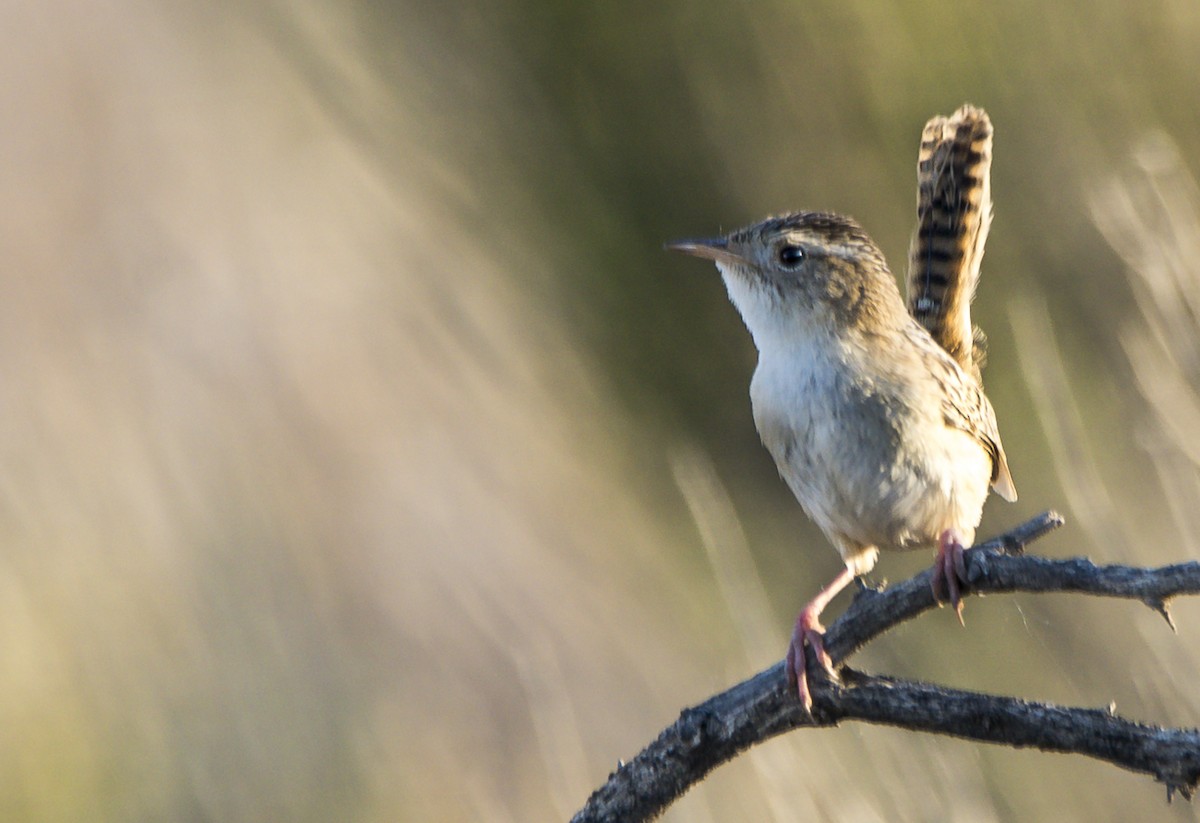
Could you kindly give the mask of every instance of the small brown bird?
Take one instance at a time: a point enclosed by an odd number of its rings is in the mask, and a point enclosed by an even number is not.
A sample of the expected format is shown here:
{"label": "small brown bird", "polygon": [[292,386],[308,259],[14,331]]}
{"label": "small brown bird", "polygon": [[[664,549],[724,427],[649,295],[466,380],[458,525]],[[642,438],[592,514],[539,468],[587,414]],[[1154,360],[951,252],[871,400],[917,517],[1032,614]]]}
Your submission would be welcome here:
{"label": "small brown bird", "polygon": [[847,567],[800,611],[787,654],[787,675],[808,708],[812,699],[805,674],[804,644],[809,644],[827,670],[832,665],[823,647],[820,613],[854,577],[872,570],[880,551],[937,546],[933,585],[935,597],[949,599],[961,619],[960,591],[967,582],[962,552],[973,540],[989,487],[1009,501],[1017,499],[993,411],[980,383],[981,348],[969,314],[991,215],[989,180],[992,129],[985,112],[966,105],[949,118],[936,117],[924,128],[919,161],[918,227],[910,253],[907,307],[879,248],[853,219],[829,213],[799,212],[772,218],[720,238],[679,241],[669,248],[714,261],[760,352],[750,389],[755,425],[779,472],[806,511],[841,554]]}

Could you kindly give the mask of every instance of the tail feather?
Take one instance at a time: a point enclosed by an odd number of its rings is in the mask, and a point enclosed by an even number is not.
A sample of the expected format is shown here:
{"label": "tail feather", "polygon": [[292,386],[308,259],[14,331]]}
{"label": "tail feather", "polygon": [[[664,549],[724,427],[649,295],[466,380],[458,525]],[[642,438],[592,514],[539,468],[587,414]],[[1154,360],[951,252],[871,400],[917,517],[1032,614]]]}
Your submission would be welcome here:
{"label": "tail feather", "polygon": [[970,311],[992,215],[990,176],[993,129],[985,111],[966,104],[949,117],[939,116],[930,120],[923,130],[918,163],[918,226],[910,248],[908,283],[908,309],[930,334],[969,373],[979,379],[985,353],[982,332],[972,326]]}

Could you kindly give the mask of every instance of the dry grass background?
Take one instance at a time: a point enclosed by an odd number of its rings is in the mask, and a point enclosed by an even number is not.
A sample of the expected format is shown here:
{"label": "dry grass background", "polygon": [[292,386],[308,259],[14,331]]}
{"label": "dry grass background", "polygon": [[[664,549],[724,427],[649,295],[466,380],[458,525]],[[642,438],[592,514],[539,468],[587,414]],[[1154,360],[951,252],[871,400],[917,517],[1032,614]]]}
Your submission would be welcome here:
{"label": "dry grass background", "polygon": [[[796,607],[836,568],[836,556],[806,524],[753,438],[745,392],[753,355],[714,274],[660,254],[660,243],[799,205],[855,212],[897,261],[908,246],[916,138],[924,118],[968,99],[989,108],[996,124],[996,221],[979,310],[993,341],[989,380],[1023,502],[990,506],[984,532],[1048,506],[1066,507],[1071,526],[1038,550],[1148,565],[1196,557],[1200,482],[1197,317],[1200,12],[1190,3],[1048,9],[1036,5],[777,3],[583,7],[513,2],[452,9],[423,4],[7,2],[0,31],[0,534],[0,818],[7,820],[564,820],[608,772],[690,704],[775,660]],[[1164,806],[1161,787],[1096,763],[854,726],[779,739],[720,771],[671,810],[668,820],[877,820],[1194,819],[1194,806]],[[1197,605],[1178,604],[1179,637],[1146,609],[1074,599],[995,598],[968,604],[966,632],[941,613],[883,639],[859,659],[864,667],[1047,699],[1117,707],[1140,720],[1197,725]],[[880,573],[897,578],[928,559],[886,557]]]}

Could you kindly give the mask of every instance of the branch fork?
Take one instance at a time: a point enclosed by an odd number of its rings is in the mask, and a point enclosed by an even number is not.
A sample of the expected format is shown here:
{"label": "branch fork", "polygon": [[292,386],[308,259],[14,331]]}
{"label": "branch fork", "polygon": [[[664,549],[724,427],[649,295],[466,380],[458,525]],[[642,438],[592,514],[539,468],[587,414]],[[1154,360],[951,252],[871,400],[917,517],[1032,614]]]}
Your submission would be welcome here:
{"label": "branch fork", "polygon": [[[1113,709],[1070,708],[860,672],[840,664],[864,645],[892,627],[936,606],[930,583],[931,569],[885,589],[862,587],[849,607],[825,632],[825,647],[840,675],[833,681],[812,657],[806,661],[814,698],[811,716],[788,688],[782,661],[694,707],[688,708],[634,759],[618,767],[572,819],[572,823],[650,820],[718,765],[750,747],[794,728],[833,726],[850,719],[1013,746],[1087,755],[1150,776],[1166,785],[1168,801],[1176,792],[1190,800],[1200,782],[1200,730],[1163,728],[1118,717]],[[1200,563],[1192,562],[1152,569],[1116,565],[1098,566],[1085,558],[1054,560],[1023,554],[1024,547],[1064,523],[1056,512],[1046,512],[964,553],[971,593],[1071,592],[1136,600],[1155,610],[1175,629],[1167,605],[1174,596],[1200,593]]]}

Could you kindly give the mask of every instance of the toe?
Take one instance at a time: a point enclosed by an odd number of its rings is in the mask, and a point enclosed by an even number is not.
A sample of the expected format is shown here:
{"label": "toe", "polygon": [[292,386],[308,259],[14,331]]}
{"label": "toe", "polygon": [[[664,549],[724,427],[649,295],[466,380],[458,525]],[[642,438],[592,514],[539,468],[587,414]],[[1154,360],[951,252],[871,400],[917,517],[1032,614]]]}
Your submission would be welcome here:
{"label": "toe", "polygon": [[954,572],[965,588],[968,583],[968,577],[965,560],[965,551],[963,546],[958,540],[954,540],[950,550],[954,566]]}
{"label": "toe", "polygon": [[836,676],[830,656],[825,649],[823,632],[810,629],[805,632],[805,641],[812,649],[819,663],[831,677]]}
{"label": "toe", "polygon": [[958,611],[961,607],[961,602],[959,580],[954,567],[953,557],[951,552],[946,552],[939,558],[943,567],[943,577],[945,581],[949,603]]}
{"label": "toe", "polygon": [[805,668],[806,662],[802,636],[794,636],[792,641],[789,645],[786,658],[786,671],[789,689],[796,692],[807,713],[811,714],[812,699]]}
{"label": "toe", "polygon": [[968,586],[964,549],[960,541],[952,530],[945,530],[940,537],[931,583],[935,600],[940,603],[947,601],[952,605],[960,623],[963,623],[962,613],[963,605],[961,596]]}
{"label": "toe", "polygon": [[803,679],[804,674],[803,667],[803,650],[800,649],[798,655],[796,645],[794,642],[789,645],[787,652],[785,661],[789,690],[797,690],[799,680]]}

